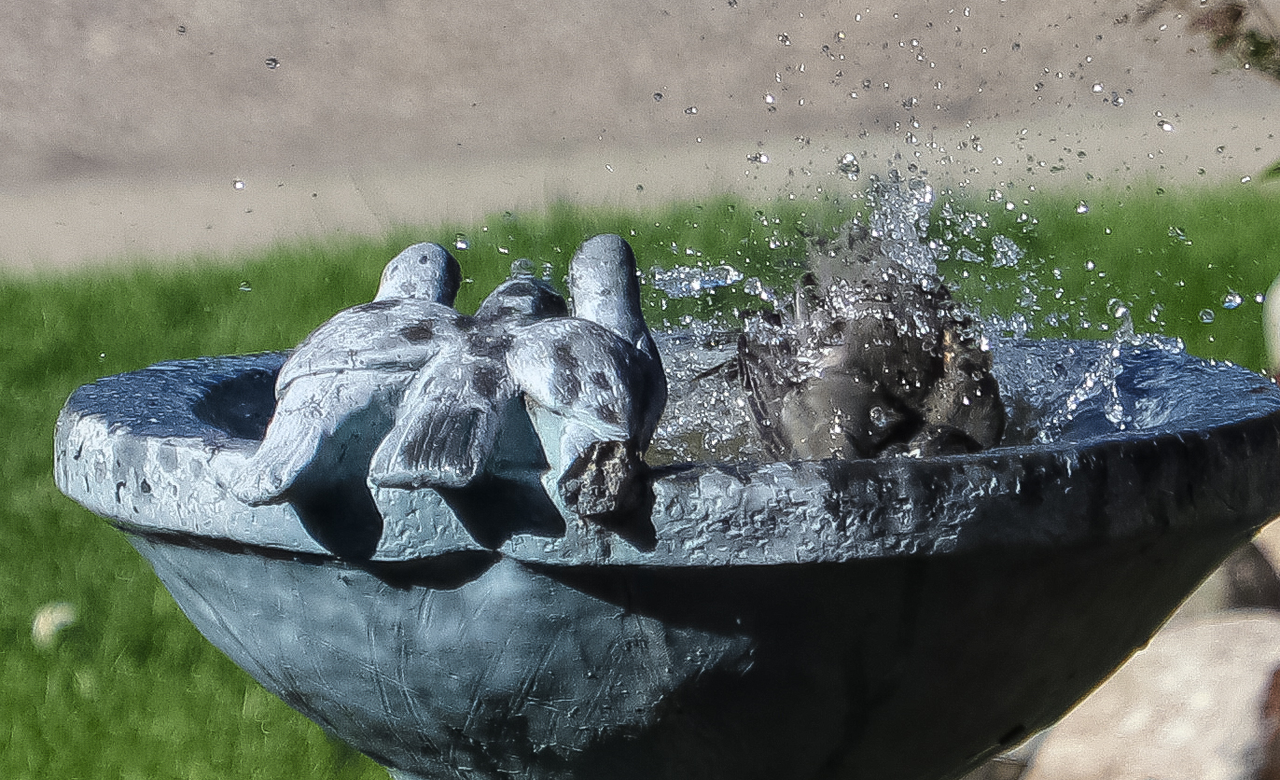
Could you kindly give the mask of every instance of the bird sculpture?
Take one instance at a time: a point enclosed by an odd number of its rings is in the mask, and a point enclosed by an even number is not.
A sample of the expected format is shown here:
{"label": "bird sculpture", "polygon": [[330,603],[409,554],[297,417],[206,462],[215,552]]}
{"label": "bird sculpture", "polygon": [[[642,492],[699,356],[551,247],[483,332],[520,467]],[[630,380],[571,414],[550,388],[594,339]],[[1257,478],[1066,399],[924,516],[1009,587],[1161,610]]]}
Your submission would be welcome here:
{"label": "bird sculpture", "polygon": [[643,456],[666,403],[667,385],[657,348],[642,315],[635,257],[629,245],[617,235],[601,235],[584,242],[571,261],[569,283],[573,316],[541,320],[515,329],[506,360],[511,376],[519,389],[550,466],[543,484],[580,518],[610,525],[624,524],[644,508],[647,492]]}
{"label": "bird sculpture", "polygon": [[472,483],[498,453],[495,448],[501,432],[519,402],[519,389],[507,368],[506,357],[516,328],[544,318],[568,316],[565,299],[548,284],[515,265],[512,276],[489,295],[472,318],[459,319],[459,332],[441,347],[429,369],[418,372],[403,395],[393,427],[374,454],[369,469],[369,482],[380,487],[413,488],[462,488]]}
{"label": "bird sculpture", "polygon": [[363,480],[373,452],[393,425],[402,394],[418,372],[452,341],[460,337],[460,314],[451,307],[462,279],[458,262],[439,244],[423,243],[406,248],[385,267],[375,300],[341,311],[310,334],[285,361],[275,383],[276,409],[258,448],[233,474],[228,486],[238,499],[253,506],[287,501],[301,485]]}
{"label": "bird sculpture", "polygon": [[998,444],[1006,419],[989,353],[984,350],[970,318],[960,310],[936,274],[896,260],[885,253],[883,243],[854,221],[842,227],[833,238],[813,240],[808,255],[809,270],[797,285],[794,312],[762,314],[749,324],[739,341],[736,371],[767,455],[779,459],[867,458],[885,454],[939,455],[980,450]]}

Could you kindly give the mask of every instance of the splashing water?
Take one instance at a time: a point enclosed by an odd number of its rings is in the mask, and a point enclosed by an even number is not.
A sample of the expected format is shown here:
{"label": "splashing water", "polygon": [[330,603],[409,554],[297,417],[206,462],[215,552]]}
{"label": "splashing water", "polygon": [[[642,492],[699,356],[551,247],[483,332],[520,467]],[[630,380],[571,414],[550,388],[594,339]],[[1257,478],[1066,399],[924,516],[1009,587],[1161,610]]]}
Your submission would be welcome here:
{"label": "splashing water", "polygon": [[731,265],[721,264],[707,268],[696,266],[679,266],[669,269],[655,268],[651,273],[651,283],[669,298],[684,298],[695,297],[715,289],[735,284],[743,280],[745,275]]}
{"label": "splashing water", "polygon": [[[1019,310],[1003,316],[973,317],[973,337],[990,350],[1009,418],[1002,446],[1046,444],[1143,429],[1161,424],[1169,416],[1167,397],[1159,404],[1143,406],[1142,396],[1127,386],[1143,381],[1139,375],[1126,378],[1135,354],[1184,355],[1180,340],[1135,334],[1131,305],[1114,298],[1107,307],[1110,317],[1096,325],[1109,336],[1101,341],[1027,341],[1036,307],[1029,280]],[[765,452],[738,375],[738,326],[756,343],[779,343],[797,333],[792,304],[736,267],[709,257],[706,263],[651,271],[651,286],[669,298],[700,297],[732,285],[758,296],[772,316],[744,314],[741,326],[729,321],[713,324],[686,318],[681,329],[655,334],[669,377],[671,397],[648,456],[653,463],[704,461],[739,462],[759,460]],[[991,255],[985,258],[967,247],[950,254],[950,247],[928,237],[929,219],[937,193],[921,175],[907,177],[892,168],[886,177],[870,176],[862,225],[880,244],[886,272],[917,281],[938,278],[938,265],[949,257],[994,268],[1019,268],[1027,253],[1013,238],[997,235],[989,241]],[[809,372],[820,372],[821,344],[800,343],[794,364],[782,367],[792,381],[803,381]],[[949,202],[938,207],[947,230],[972,237],[987,221],[980,214],[958,213]],[[828,290],[830,314],[839,317],[861,303],[841,295],[838,283]],[[903,329],[926,327],[909,319],[893,323]],[[1228,309],[1236,299],[1229,293],[1223,303]],[[1088,214],[1088,206],[1081,201],[1077,213]],[[1206,309],[1201,318],[1212,321],[1213,313]],[[1090,328],[1082,313],[1079,325]],[[1051,315],[1065,321],[1071,315]]]}

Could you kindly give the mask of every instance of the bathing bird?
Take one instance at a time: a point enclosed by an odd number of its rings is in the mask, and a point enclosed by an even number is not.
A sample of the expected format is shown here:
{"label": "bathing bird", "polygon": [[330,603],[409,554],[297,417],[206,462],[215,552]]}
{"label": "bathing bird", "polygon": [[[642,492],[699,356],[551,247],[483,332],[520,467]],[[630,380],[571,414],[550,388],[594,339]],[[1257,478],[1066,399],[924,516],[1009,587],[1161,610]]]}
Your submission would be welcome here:
{"label": "bathing bird", "polygon": [[512,276],[489,295],[472,318],[459,319],[459,333],[442,346],[427,370],[420,371],[405,390],[393,427],[374,454],[369,467],[369,482],[380,487],[415,488],[462,488],[470,485],[499,453],[494,450],[504,427],[510,427],[513,414],[523,414],[517,386],[506,365],[506,353],[513,339],[512,330],[544,318],[568,316],[565,299],[547,283],[513,265]]}
{"label": "bathing bird", "polygon": [[405,249],[384,268],[375,300],[341,311],[310,334],[295,350],[281,368],[275,384],[277,407],[258,448],[232,476],[228,487],[238,499],[253,506],[287,501],[300,483],[332,483],[354,478],[363,480],[373,452],[392,426],[401,396],[418,371],[438,354],[442,347],[460,338],[462,316],[451,307],[462,279],[458,263],[441,245],[423,242]]}
{"label": "bathing bird", "polygon": [[812,241],[808,258],[809,272],[798,282],[793,314],[769,313],[751,321],[739,340],[736,370],[767,455],[779,459],[868,458],[884,453],[934,455],[978,450],[998,444],[1006,420],[989,354],[982,346],[969,317],[962,313],[937,275],[889,257],[881,240],[851,221],[832,238]]}
{"label": "bathing bird", "polygon": [[571,260],[569,282],[573,317],[549,318],[513,330],[512,343],[506,357],[511,376],[518,386],[550,467],[543,484],[581,518],[616,526],[625,524],[644,507],[647,494],[643,458],[666,402],[667,385],[657,348],[642,315],[635,255],[627,242],[617,235],[600,235],[585,241]]}

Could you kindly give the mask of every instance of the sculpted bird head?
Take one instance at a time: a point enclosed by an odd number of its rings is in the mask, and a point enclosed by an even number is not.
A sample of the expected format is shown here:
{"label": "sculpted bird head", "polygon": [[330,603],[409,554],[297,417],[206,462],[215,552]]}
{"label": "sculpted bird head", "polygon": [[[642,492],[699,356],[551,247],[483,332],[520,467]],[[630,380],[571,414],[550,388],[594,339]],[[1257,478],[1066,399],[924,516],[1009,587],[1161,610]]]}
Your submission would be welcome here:
{"label": "sculpted bird head", "polygon": [[634,346],[642,347],[651,339],[641,311],[639,283],[635,256],[627,242],[617,235],[600,235],[585,241],[571,261],[569,282],[574,316],[594,322],[612,331]]}
{"label": "sculpted bird head", "polygon": [[399,298],[410,298],[436,302],[452,307],[461,282],[461,271],[458,263],[446,249],[436,243],[419,243],[407,248],[390,261],[384,269],[375,300]]}
{"label": "sculpted bird head", "polygon": [[561,317],[569,315],[565,300],[551,285],[527,272],[521,266],[513,265],[511,277],[501,284],[482,302],[475,315],[477,319],[488,321],[504,320],[528,321],[551,317]]}

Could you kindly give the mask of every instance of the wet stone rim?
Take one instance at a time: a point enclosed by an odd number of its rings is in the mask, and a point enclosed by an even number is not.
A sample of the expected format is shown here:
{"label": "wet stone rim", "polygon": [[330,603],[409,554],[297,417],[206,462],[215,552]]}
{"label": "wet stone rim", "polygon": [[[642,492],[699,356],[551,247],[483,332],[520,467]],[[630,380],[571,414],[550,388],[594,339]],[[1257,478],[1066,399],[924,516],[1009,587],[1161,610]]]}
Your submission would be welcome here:
{"label": "wet stone rim", "polygon": [[[1185,355],[1176,362],[1197,374],[1196,406],[1207,411],[1210,426],[1179,430],[1178,423],[1203,420],[1199,410],[1165,422],[1160,432],[1116,433],[1074,442],[1002,447],[975,454],[919,459],[674,466],[655,471],[653,522],[657,537],[651,549],[639,549],[603,531],[569,522],[563,536],[514,535],[491,548],[478,543],[434,491],[375,490],[373,495],[386,522],[372,560],[409,561],[469,551],[495,551],[524,562],[675,567],[788,564],[1085,544],[1153,531],[1237,528],[1242,534],[1268,520],[1280,504],[1280,484],[1270,468],[1280,457],[1280,390],[1245,369],[1213,365]],[[60,488],[87,508],[134,533],[188,536],[286,552],[331,556],[304,528],[290,505],[250,508],[234,499],[214,478],[212,464],[222,454],[251,451],[254,443],[242,435],[265,423],[255,402],[217,406],[224,418],[209,411],[210,395],[234,389],[270,403],[270,385],[285,355],[265,354],[167,362],[86,385],[72,395],[59,418],[55,444],[55,475]],[[1218,425],[1225,413],[1239,421]]]}

